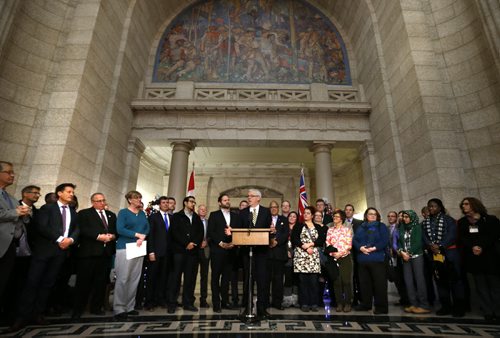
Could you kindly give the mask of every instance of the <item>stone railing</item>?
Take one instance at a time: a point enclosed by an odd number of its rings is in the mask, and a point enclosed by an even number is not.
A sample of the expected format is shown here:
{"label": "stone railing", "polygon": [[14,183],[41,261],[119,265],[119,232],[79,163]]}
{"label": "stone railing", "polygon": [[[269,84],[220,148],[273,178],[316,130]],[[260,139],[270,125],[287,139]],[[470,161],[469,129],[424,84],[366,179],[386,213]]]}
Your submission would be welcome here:
{"label": "stone railing", "polygon": [[176,83],[159,83],[147,84],[140,87],[137,98],[132,103],[133,110],[205,110],[218,111],[223,110],[248,111],[252,110],[261,111],[318,111],[365,113],[370,112],[370,105],[364,99],[362,87],[344,86],[331,86],[317,83],[311,84],[284,85],[280,84],[226,84],[198,83],[186,81],[180,81]]}
{"label": "stone railing", "polygon": [[[289,89],[267,88],[232,88],[231,83],[224,88],[219,85],[212,87],[205,86],[201,87],[194,86],[188,95],[178,96],[178,89],[175,84],[167,87],[150,85],[144,88],[142,98],[147,99],[175,100],[182,99],[189,99],[199,101],[289,101],[298,102],[319,101],[342,102],[361,102],[359,91],[353,87],[339,88],[328,88],[328,86],[324,86],[322,95],[316,95],[311,88]],[[300,86],[304,88],[310,86]]]}

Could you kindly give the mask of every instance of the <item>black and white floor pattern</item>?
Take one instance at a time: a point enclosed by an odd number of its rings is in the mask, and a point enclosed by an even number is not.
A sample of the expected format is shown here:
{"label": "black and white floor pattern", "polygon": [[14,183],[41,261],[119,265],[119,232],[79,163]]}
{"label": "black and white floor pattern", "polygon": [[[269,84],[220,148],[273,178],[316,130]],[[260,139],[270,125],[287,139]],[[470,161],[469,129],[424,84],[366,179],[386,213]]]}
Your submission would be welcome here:
{"label": "black and white floor pattern", "polygon": [[245,324],[238,320],[236,310],[221,314],[214,314],[209,310],[200,310],[199,315],[185,314],[180,309],[179,314],[167,315],[165,310],[158,310],[153,313],[142,311],[140,316],[133,317],[125,322],[114,322],[111,315],[104,317],[84,317],[76,323],[68,319],[52,319],[49,326],[30,326],[16,333],[5,335],[12,337],[130,337],[149,336],[214,337],[306,337],[310,335],[321,336],[335,335],[335,337],[368,335],[372,337],[384,336],[409,337],[500,337],[500,325],[486,322],[476,315],[458,319],[450,317],[421,316],[409,315],[404,316],[396,314],[386,315],[372,315],[367,312],[362,314],[354,313],[337,315],[319,314],[304,314],[296,309],[288,309],[284,311],[275,311],[271,319],[250,325]]}

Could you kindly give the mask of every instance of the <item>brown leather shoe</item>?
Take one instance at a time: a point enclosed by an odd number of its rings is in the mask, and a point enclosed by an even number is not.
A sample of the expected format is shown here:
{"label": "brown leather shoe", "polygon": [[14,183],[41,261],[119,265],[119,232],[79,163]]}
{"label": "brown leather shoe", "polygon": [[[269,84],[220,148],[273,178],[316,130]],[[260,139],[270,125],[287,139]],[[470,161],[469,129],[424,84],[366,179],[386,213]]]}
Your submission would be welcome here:
{"label": "brown leather shoe", "polygon": [[351,312],[352,310],[352,308],[350,304],[346,304],[344,307],[343,311],[346,313]]}
{"label": "brown leather shoe", "polygon": [[415,307],[414,309],[413,307],[412,313],[417,314],[426,314],[431,312],[430,310],[419,307]]}
{"label": "brown leather shoe", "polygon": [[404,308],[404,312],[409,313],[413,313],[413,310],[417,307],[411,306],[406,307]]}
{"label": "brown leather shoe", "polygon": [[336,312],[343,312],[343,306],[341,305],[337,305],[336,310]]}

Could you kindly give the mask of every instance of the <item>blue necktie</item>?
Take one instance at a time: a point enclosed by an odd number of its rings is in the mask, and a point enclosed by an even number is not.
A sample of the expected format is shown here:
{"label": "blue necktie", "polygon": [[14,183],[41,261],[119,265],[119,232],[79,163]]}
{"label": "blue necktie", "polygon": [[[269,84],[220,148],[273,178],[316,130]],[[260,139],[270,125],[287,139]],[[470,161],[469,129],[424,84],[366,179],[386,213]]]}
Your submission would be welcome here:
{"label": "blue necktie", "polygon": [[166,229],[168,232],[169,223],[167,213],[164,213],[164,221],[166,225]]}
{"label": "blue necktie", "polygon": [[15,208],[14,207],[12,202],[8,194],[5,190],[2,190],[2,193],[3,197],[8,204],[11,209]]}

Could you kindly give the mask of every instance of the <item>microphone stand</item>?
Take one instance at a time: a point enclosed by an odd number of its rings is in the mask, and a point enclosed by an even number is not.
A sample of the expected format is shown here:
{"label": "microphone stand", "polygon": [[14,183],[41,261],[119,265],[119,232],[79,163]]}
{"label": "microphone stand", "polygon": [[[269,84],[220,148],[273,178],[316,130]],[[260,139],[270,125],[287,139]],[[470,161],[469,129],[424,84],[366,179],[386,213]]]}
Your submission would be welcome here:
{"label": "microphone stand", "polygon": [[[240,316],[240,320],[246,324],[250,324],[254,323],[258,321],[257,316],[253,312],[253,285],[252,281],[253,277],[252,275],[253,255],[253,246],[249,246],[249,260],[248,283],[248,296],[246,309],[244,311]],[[250,235],[252,224],[253,224],[252,219],[252,213],[249,213],[248,226],[248,234]]]}

